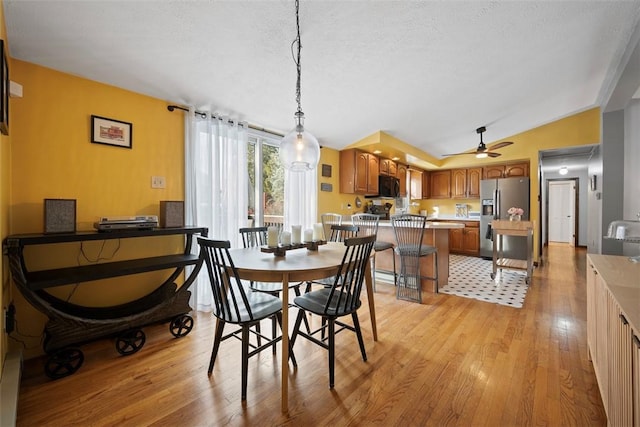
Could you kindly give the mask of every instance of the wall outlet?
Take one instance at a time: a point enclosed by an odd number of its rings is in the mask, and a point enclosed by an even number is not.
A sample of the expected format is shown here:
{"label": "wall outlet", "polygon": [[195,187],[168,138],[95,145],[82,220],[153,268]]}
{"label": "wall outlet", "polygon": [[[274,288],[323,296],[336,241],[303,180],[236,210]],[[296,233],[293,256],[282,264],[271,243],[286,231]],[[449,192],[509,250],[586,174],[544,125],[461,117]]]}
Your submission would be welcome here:
{"label": "wall outlet", "polygon": [[164,189],[166,186],[165,177],[161,176],[152,176],[151,179],[151,187],[155,189]]}

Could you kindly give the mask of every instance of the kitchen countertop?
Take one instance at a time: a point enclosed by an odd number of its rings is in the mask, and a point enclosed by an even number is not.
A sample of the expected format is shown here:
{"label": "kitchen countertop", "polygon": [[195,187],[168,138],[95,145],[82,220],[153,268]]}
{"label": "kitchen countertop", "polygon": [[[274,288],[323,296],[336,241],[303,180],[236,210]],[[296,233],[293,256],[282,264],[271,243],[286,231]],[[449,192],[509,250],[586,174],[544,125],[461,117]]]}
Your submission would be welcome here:
{"label": "kitchen countertop", "polygon": [[[427,221],[425,228],[428,229],[447,229],[464,228],[464,224],[460,223],[448,222],[437,222]],[[391,220],[380,220],[379,223],[379,227],[392,227]]]}
{"label": "kitchen countertop", "polygon": [[640,301],[640,263],[636,263],[630,262],[626,256],[588,254],[587,256],[591,264],[602,278],[606,285],[635,331],[640,331]]}
{"label": "kitchen countertop", "polygon": [[480,217],[457,217],[454,215],[441,214],[436,217],[432,215],[427,216],[428,220],[431,221],[475,221],[479,222],[480,221]]}

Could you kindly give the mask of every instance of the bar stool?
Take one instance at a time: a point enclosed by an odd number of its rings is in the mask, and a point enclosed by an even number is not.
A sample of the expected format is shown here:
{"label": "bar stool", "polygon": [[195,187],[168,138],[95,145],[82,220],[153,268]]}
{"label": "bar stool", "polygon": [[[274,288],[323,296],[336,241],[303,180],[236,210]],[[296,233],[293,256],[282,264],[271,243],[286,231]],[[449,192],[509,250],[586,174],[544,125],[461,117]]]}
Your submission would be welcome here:
{"label": "bar stool", "polygon": [[[401,266],[397,286],[397,298],[421,303],[421,278],[423,278],[435,281],[435,292],[438,292],[437,248],[434,246],[422,244],[427,218],[424,216],[409,214],[393,215],[391,221],[396,236],[397,244],[395,251],[400,257]],[[420,257],[434,255],[434,277],[422,276],[420,272]]]}
{"label": "bar stool", "polygon": [[329,240],[331,235],[331,225],[342,225],[342,215],[335,213],[325,213],[321,215],[321,222],[323,226],[324,236],[324,240]]}
{"label": "bar stool", "polygon": [[[361,213],[352,215],[352,223],[359,228],[358,237],[373,234],[377,236],[377,234],[379,223],[379,215]],[[387,250],[392,250],[393,269],[394,285],[397,285],[397,278],[394,247],[396,246],[391,242],[381,241],[376,239],[372,259],[372,272],[373,286],[374,292],[376,287],[376,278],[375,274],[376,270],[376,253]]]}

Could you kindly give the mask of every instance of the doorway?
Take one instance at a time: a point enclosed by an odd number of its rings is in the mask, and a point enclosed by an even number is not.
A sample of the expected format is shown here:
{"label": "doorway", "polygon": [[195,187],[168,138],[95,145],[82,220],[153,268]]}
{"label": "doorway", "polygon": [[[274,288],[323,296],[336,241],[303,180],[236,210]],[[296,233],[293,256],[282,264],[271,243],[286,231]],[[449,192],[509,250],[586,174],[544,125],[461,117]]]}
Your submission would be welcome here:
{"label": "doorway", "polygon": [[548,208],[547,211],[547,241],[549,244],[554,243],[563,243],[575,247],[577,243],[577,217],[576,207],[578,206],[577,195],[577,187],[578,183],[577,179],[556,179],[547,181]]}

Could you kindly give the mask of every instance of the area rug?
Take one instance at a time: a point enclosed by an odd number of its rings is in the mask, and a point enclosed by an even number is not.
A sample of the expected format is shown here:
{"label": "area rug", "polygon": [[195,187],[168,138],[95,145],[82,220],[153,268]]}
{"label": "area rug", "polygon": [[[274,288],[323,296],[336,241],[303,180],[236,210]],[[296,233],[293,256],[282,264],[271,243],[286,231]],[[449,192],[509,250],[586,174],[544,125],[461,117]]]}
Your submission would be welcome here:
{"label": "area rug", "polygon": [[492,267],[492,261],[480,258],[456,255],[450,255],[450,267],[448,284],[438,290],[442,293],[513,307],[521,308],[524,302],[528,286],[525,281],[526,271],[504,269],[498,271],[495,279],[491,279]]}

